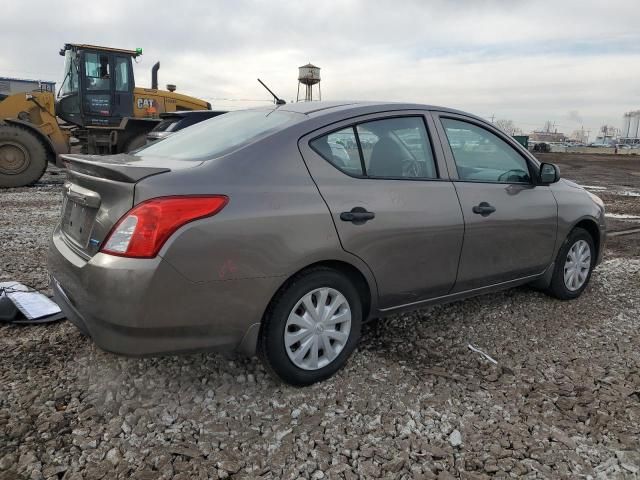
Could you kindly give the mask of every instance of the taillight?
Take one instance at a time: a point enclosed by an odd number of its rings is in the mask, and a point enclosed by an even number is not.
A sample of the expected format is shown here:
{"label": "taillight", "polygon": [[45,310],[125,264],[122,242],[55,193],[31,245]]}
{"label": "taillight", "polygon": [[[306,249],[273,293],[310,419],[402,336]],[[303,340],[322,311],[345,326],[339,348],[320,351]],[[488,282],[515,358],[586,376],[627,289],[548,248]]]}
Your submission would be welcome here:
{"label": "taillight", "polygon": [[176,196],[155,198],[140,203],[124,215],[116,224],[108,235],[101,251],[108,254],[127,257],[140,258],[154,258],[168,238],[178,229],[189,222],[214,215],[224,208],[228,201],[228,197],[221,195],[210,196]]}

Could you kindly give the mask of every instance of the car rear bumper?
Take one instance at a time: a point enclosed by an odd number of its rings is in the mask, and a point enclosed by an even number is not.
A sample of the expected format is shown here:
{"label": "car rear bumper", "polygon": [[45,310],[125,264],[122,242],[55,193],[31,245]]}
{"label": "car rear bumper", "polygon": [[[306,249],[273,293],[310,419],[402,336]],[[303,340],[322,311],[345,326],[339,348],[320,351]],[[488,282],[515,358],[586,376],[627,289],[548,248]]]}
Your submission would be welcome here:
{"label": "car rear bumper", "polygon": [[255,334],[267,304],[283,279],[277,277],[244,279],[195,283],[188,280],[160,257],[149,259],[130,259],[98,253],[88,261],[78,255],[67,246],[60,232],[56,229],[50,243],[48,262],[55,300],[72,323],[92,338],[99,347],[111,352],[133,356],[212,350],[227,351],[238,350],[250,355],[255,352]]}

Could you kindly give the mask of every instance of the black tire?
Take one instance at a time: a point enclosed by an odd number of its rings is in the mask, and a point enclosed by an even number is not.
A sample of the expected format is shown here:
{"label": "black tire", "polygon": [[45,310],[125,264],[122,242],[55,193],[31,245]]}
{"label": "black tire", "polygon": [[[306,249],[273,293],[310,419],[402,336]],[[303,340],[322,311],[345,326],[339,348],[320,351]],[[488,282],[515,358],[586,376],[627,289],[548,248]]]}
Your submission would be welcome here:
{"label": "black tire", "polygon": [[[326,379],[342,368],[357,345],[360,337],[362,321],[362,301],[357,290],[351,281],[346,276],[335,270],[325,267],[317,267],[302,272],[290,280],[281,290],[271,302],[263,319],[258,345],[258,354],[269,371],[277,378],[293,386],[306,386]],[[295,365],[289,357],[286,350],[284,336],[287,320],[290,313],[299,301],[308,293],[316,289],[325,287],[334,289],[341,293],[348,302],[351,313],[351,326],[348,338],[342,350],[332,362],[325,366],[316,370],[306,370]]]}
{"label": "black tire", "polygon": [[[553,275],[549,286],[546,290],[546,293],[561,300],[570,300],[579,297],[588,285],[594,266],[596,259],[596,251],[593,239],[589,232],[581,228],[575,228],[570,233],[561,247],[556,258]],[[588,272],[585,280],[581,287],[575,290],[570,290],[565,283],[564,276],[564,268],[568,254],[572,246],[581,240],[585,241],[589,245],[591,258]]]}
{"label": "black tire", "polygon": [[0,124],[0,187],[6,188],[28,186],[39,180],[45,172],[47,165],[47,153],[45,147],[35,134],[24,128],[16,125]]}

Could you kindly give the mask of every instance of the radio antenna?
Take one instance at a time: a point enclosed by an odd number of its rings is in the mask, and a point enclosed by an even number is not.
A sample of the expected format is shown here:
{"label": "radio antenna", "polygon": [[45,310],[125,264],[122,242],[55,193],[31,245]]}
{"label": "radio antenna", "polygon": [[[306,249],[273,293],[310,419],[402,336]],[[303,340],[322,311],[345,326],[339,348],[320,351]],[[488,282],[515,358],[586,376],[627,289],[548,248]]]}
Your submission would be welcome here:
{"label": "radio antenna", "polygon": [[267,85],[258,78],[258,82],[274,97],[274,101],[276,105],[282,105],[286,104],[286,101],[280,98],[272,91],[267,86]]}

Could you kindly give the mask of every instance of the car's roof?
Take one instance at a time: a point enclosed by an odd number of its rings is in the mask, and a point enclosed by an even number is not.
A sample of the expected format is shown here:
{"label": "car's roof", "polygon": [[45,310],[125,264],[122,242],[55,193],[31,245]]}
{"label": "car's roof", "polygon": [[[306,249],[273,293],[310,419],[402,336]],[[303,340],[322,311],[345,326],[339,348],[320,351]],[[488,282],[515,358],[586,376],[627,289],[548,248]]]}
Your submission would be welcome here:
{"label": "car's roof", "polygon": [[434,105],[413,103],[393,102],[357,101],[314,101],[310,102],[301,102],[291,103],[279,106],[268,107],[265,109],[284,111],[302,114],[311,117],[316,118],[328,115],[333,115],[342,112],[356,115],[379,112],[397,110],[426,110],[439,111],[464,115],[476,118],[482,121],[482,119],[472,114],[458,110]]}
{"label": "car's roof", "polygon": [[219,110],[178,110],[180,111],[168,112],[164,112],[160,114],[160,118],[175,118],[179,117],[182,118],[190,116],[214,116],[222,114],[227,113],[227,111]]}

